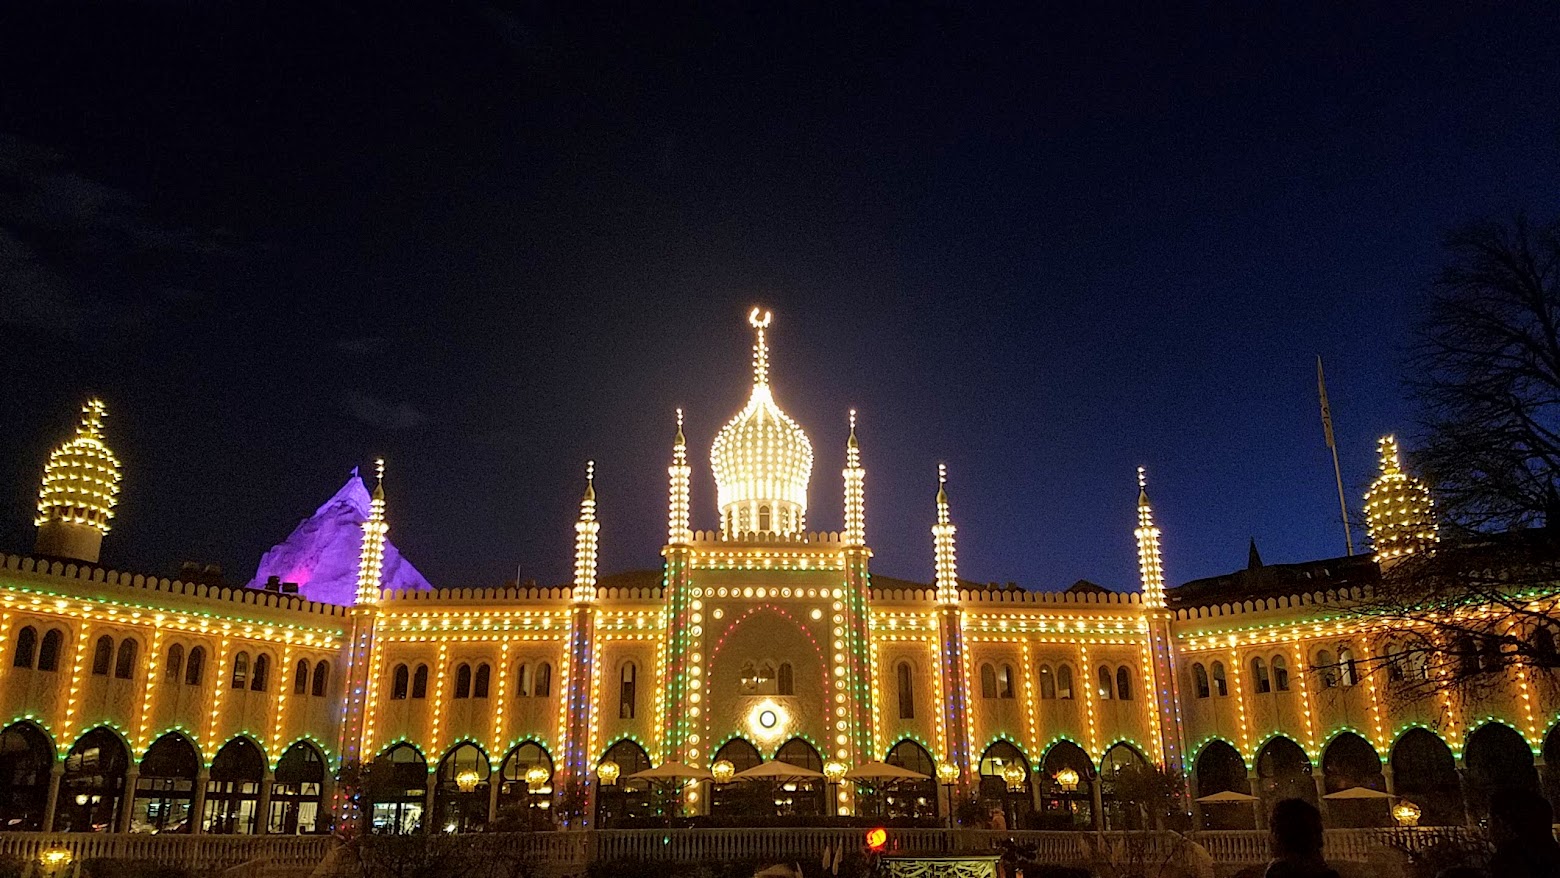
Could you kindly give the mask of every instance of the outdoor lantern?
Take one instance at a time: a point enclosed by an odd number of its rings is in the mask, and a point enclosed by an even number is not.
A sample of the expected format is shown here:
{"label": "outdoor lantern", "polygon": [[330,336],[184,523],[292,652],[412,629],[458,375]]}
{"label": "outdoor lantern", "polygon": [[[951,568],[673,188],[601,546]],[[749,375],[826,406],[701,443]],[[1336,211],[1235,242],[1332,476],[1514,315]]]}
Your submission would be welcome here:
{"label": "outdoor lantern", "polygon": [[823,767],[823,772],[825,776],[830,783],[838,784],[844,777],[847,771],[847,766],[838,761],[829,761]]}
{"label": "outdoor lantern", "polygon": [[601,784],[609,786],[615,785],[620,774],[620,767],[615,761],[607,760],[599,764],[597,770],[598,777]]}
{"label": "outdoor lantern", "polygon": [[53,847],[40,852],[39,861],[41,865],[50,870],[63,868],[71,863],[73,855],[69,849],[62,847]]}
{"label": "outdoor lantern", "polygon": [[1002,769],[1002,775],[1010,791],[1017,792],[1022,790],[1027,774],[1024,768],[1016,762],[1012,762]]}
{"label": "outdoor lantern", "polygon": [[1406,799],[1398,802],[1391,810],[1392,815],[1399,825],[1405,827],[1416,827],[1421,815],[1421,807]]}
{"label": "outdoor lantern", "polygon": [[1056,782],[1064,791],[1071,792],[1076,790],[1080,780],[1080,775],[1076,770],[1069,767],[1065,767],[1056,773],[1054,777]]}
{"label": "outdoor lantern", "polygon": [[534,790],[539,788],[546,784],[550,774],[547,768],[541,765],[534,765],[525,772],[525,779],[529,787]]}
{"label": "outdoor lantern", "polygon": [[956,764],[949,762],[944,762],[937,766],[936,773],[940,781],[946,785],[951,785],[955,783],[959,776],[959,769]]}
{"label": "outdoor lantern", "polygon": [[475,790],[480,779],[480,775],[474,769],[465,769],[456,774],[454,780],[459,790],[463,793],[469,793]]}
{"label": "outdoor lantern", "polygon": [[735,768],[732,762],[726,759],[722,759],[715,762],[711,767],[711,773],[715,782],[719,784],[724,784],[730,782],[735,774]]}

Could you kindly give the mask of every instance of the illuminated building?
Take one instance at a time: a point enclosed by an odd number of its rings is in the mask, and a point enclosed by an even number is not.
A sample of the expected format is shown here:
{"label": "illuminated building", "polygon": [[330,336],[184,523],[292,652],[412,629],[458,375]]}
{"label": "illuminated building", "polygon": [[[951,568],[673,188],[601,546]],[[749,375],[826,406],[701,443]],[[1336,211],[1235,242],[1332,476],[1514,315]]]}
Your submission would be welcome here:
{"label": "illuminated building", "polygon": [[[753,380],[746,405],[714,437],[710,459],[718,484],[712,529],[697,528],[686,432],[702,420],[678,411],[667,472],[667,538],[659,571],[601,573],[600,543],[611,538],[614,487],[588,465],[574,531],[573,581],[554,587],[430,587],[392,544],[395,492],[380,465],[372,490],[355,477],[263,559],[249,588],[228,588],[113,571],[96,564],[119,484],[119,463],[102,443],[102,403],[88,403],[77,436],[50,457],[40,496],[36,554],[0,556],[0,777],[25,779],[0,801],[0,826],[220,832],[317,831],[362,809],[375,829],[631,825],[649,817],[654,799],[634,773],[672,761],[715,771],[715,780],[681,786],[681,810],[721,818],[739,772],[776,760],[821,774],[777,787],[778,810],[824,814],[869,810],[943,824],[950,797],[979,795],[1029,826],[1136,826],[1145,815],[1116,795],[1116,772],[1135,765],[1184,766],[1194,792],[1319,797],[1350,785],[1390,790],[1415,805],[1421,825],[1462,821],[1460,778],[1479,777],[1487,750],[1560,758],[1559,706],[1534,695],[1525,677],[1475,703],[1405,701],[1359,666],[1383,648],[1384,634],[1345,608],[1382,575],[1372,556],[1264,566],[1254,548],[1247,570],[1168,587],[1158,522],[1140,469],[1135,504],[1123,483],[1122,524],[1138,545],[1138,589],[1114,592],[1083,581],[1063,591],[1028,591],[958,579],[955,502],[971,502],[941,468],[923,513],[930,530],[926,583],[872,575],[866,493],[871,419],[842,418],[841,533],[806,530],[813,442],[776,404],[769,359],[773,316],[755,308]],[[1437,546],[1429,490],[1404,472],[1390,438],[1365,509],[1381,561]],[[888,790],[851,781],[847,769],[877,760],[929,776]],[[1251,825],[1250,805],[1199,806],[1209,825]],[[1325,799],[1329,820],[1393,820],[1387,804],[1361,817]]]}

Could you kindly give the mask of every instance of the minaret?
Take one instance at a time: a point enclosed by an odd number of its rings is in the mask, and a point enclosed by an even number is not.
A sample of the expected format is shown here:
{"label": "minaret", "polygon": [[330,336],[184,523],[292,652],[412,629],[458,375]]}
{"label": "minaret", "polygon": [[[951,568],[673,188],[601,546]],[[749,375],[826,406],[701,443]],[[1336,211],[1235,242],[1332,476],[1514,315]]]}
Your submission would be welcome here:
{"label": "minaret", "polygon": [[559,790],[574,789],[585,804],[584,813],[587,823],[594,810],[594,784],[590,783],[590,732],[592,721],[591,683],[595,661],[594,641],[598,538],[599,524],[596,519],[596,504],[593,480],[594,461],[587,462],[587,485],[581,501],[579,518],[576,524],[575,567],[570,624],[570,646],[567,682],[567,735],[564,745],[564,762],[554,786]]}
{"label": "minaret", "polygon": [[102,423],[107,408],[101,400],[91,399],[83,407],[76,435],[53,451],[43,473],[35,522],[38,529],[35,554],[96,564],[99,560],[102,538],[109,531],[121,479],[120,462],[102,442]]}
{"label": "minaret", "polygon": [[865,509],[864,486],[865,472],[860,463],[860,455],[856,431],[856,412],[853,408],[849,414],[850,429],[846,453],[846,467],[843,472],[844,488],[844,540],[847,546],[865,546]]}
{"label": "minaret", "polygon": [[677,430],[674,440],[672,464],[668,469],[669,481],[668,544],[679,545],[691,542],[690,521],[690,489],[691,469],[687,461],[686,442],[683,431],[683,410],[679,407],[676,411]]}
{"label": "minaret", "polygon": [[1157,724],[1164,764],[1170,771],[1181,771],[1184,766],[1184,752],[1176,670],[1170,628],[1173,613],[1167,608],[1160,545],[1161,532],[1155,523],[1146,488],[1146,470],[1138,466],[1137,475],[1139,492],[1137,505],[1138,523],[1135,533],[1138,549],[1142,594],[1142,606],[1147,632],[1152,678],[1149,682],[1157,700]]}
{"label": "minaret", "polygon": [[1433,499],[1427,486],[1419,479],[1403,471],[1398,443],[1393,434],[1380,438],[1378,445],[1380,473],[1365,496],[1367,527],[1377,563],[1385,566],[1410,555],[1432,553],[1439,539]]}
{"label": "minaret", "polygon": [[[846,466],[842,473],[844,489],[844,517],[843,548],[846,607],[845,650],[847,667],[846,686],[862,709],[850,711],[843,718],[849,723],[848,744],[843,744],[836,735],[835,757],[848,765],[880,758],[886,754],[873,753],[875,736],[869,702],[875,695],[872,679],[870,631],[867,624],[870,613],[870,582],[869,563],[872,553],[866,544],[865,523],[865,470],[861,467],[860,451],[856,434],[856,411],[849,412],[850,429],[846,451]],[[849,801],[849,791],[837,790],[838,805],[854,805]]]}
{"label": "minaret", "polygon": [[[961,794],[976,780],[977,768],[971,757],[967,718],[968,683],[965,672],[962,610],[956,573],[954,536],[956,529],[951,522],[946,485],[946,467],[940,464],[937,502],[937,524],[933,527],[935,563],[936,589],[941,647],[945,733],[948,751],[942,758],[960,769],[959,790]],[[948,802],[950,808],[956,803]]]}
{"label": "minaret", "polygon": [[[382,458],[376,461],[376,485],[372,495],[368,517],[362,527],[358,585],[354,603],[349,612],[350,628],[344,660],[347,682],[340,733],[339,751],[343,767],[361,764],[365,746],[372,747],[375,742],[364,740],[368,720],[367,702],[373,681],[371,676],[381,589],[385,539],[388,531],[383,480],[385,466]],[[340,819],[338,829],[350,834],[358,829],[363,815],[357,813],[356,789],[345,783],[337,792],[335,810]]]}

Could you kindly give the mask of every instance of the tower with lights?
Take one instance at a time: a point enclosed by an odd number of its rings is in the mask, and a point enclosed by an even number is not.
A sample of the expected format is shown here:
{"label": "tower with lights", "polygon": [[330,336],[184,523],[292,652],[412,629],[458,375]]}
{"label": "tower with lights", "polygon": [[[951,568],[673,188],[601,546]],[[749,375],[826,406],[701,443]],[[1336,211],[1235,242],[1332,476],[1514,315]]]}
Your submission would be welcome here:
{"label": "tower with lights", "polygon": [[106,416],[106,404],[93,398],[83,405],[75,436],[52,452],[43,474],[35,522],[38,529],[35,552],[40,555],[96,564],[99,558],[103,536],[109,532],[122,476],[120,462],[103,442],[103,421]]}
{"label": "tower with lights", "polygon": [[1409,556],[1432,552],[1439,539],[1438,525],[1435,516],[1433,499],[1427,486],[1418,478],[1404,471],[1396,436],[1386,435],[1378,441],[1378,450],[1380,473],[1365,496],[1367,528],[1377,562],[1386,565]]}

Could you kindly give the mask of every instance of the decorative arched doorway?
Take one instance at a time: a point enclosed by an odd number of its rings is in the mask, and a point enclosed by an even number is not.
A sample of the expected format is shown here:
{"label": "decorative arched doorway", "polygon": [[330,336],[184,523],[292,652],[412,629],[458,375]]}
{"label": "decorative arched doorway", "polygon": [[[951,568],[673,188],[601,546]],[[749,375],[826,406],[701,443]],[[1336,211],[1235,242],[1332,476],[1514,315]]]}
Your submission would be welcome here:
{"label": "decorative arched doorway", "polygon": [[1395,794],[1421,807],[1420,825],[1459,825],[1465,822],[1463,800],[1455,760],[1449,747],[1438,736],[1423,728],[1413,728],[1401,736],[1391,751],[1390,758]]}
{"label": "decorative arched doorway", "polygon": [[313,833],[328,828],[319,820],[326,770],[324,759],[316,747],[305,741],[297,741],[285,751],[275,770],[269,821],[270,831],[284,834]]}
{"label": "decorative arched doorway", "polygon": [[[814,817],[830,814],[827,804],[828,784],[822,777],[778,784],[775,793],[775,804],[780,813],[805,817]],[[822,774],[824,762],[817,750],[803,738],[793,738],[780,746],[774,760]]]}
{"label": "decorative arched doorway", "polygon": [[448,751],[440,763],[436,773],[434,797],[435,826],[443,832],[468,832],[482,829],[488,822],[491,767],[486,755],[478,746],[468,741],[460,744]]}
{"label": "decorative arched doorway", "polygon": [[[1194,800],[1223,793],[1235,793],[1249,797],[1251,787],[1246,763],[1234,746],[1222,740],[1215,739],[1208,744],[1199,755],[1195,764]],[[1255,813],[1251,802],[1246,800],[1226,803],[1200,803],[1201,828],[1218,830],[1231,829],[1250,829],[1255,827]]]}
{"label": "decorative arched doorway", "polygon": [[170,732],[157,739],[141,759],[139,773],[135,786],[131,823],[132,831],[191,833],[197,815],[192,813],[195,786],[200,769],[200,760],[194,745],[182,735]]}
{"label": "decorative arched doorway", "polygon": [[[734,783],[711,783],[710,814],[722,820],[737,823],[757,821],[773,815],[773,802],[762,785],[738,782]],[[712,767],[723,761],[731,763],[733,775],[757,766],[764,760],[757,748],[745,739],[738,737],[730,740],[717,750],[711,762]]]}
{"label": "decorative arched doorway", "polygon": [[652,768],[648,755],[638,743],[628,738],[617,742],[607,750],[599,764],[611,762],[618,769],[613,783],[600,782],[597,787],[595,826],[602,829],[625,828],[641,823],[647,825],[657,812],[652,786],[646,781],[629,779],[631,775]]}
{"label": "decorative arched doorway", "polygon": [[1543,777],[1546,783],[1545,795],[1552,803],[1560,801],[1560,723],[1550,730],[1545,739],[1542,750],[1546,766],[1555,766],[1543,772]]}
{"label": "decorative arched doorway", "polygon": [[1102,759],[1100,777],[1102,814],[1106,830],[1140,830],[1152,828],[1158,811],[1166,804],[1151,800],[1155,790],[1155,778],[1146,759],[1130,744],[1120,742],[1109,748]]}
{"label": "decorative arched doorway", "polygon": [[1055,742],[1042,757],[1039,781],[1041,796],[1040,827],[1047,829],[1073,829],[1092,826],[1094,822],[1094,805],[1091,789],[1098,778],[1091,759],[1081,746],[1065,739]]}
{"label": "decorative arched doorway", "polygon": [[1318,805],[1318,796],[1310,760],[1300,746],[1285,736],[1271,738],[1258,753],[1256,761],[1262,813],[1269,813],[1277,802],[1289,798],[1301,799],[1313,805]]}
{"label": "decorative arched doorway", "polygon": [[905,739],[896,744],[886,756],[884,762],[928,776],[926,780],[901,780],[882,785],[876,792],[880,794],[881,813],[886,819],[917,821],[935,825],[938,818],[938,797],[936,767],[930,753],[915,740]]}
{"label": "decorative arched doorway", "polygon": [[547,750],[535,741],[527,741],[513,748],[505,759],[500,772],[500,787],[498,805],[498,820],[505,827],[523,829],[549,828],[552,822],[550,812],[554,764]]}
{"label": "decorative arched doorway", "polygon": [[[1009,740],[996,740],[986,748],[979,762],[979,800],[989,809],[1002,811],[1009,827],[1014,829],[1030,824],[1033,813],[1033,780],[1031,767],[1026,756]],[[1006,777],[1009,768],[1014,766],[1022,771],[1022,779],[1015,784]]]}
{"label": "decorative arched doorway", "polygon": [[98,727],[80,738],[67,754],[56,810],[55,830],[74,832],[112,831],[116,826],[121,809],[125,807],[125,783],[129,760],[128,748],[116,733],[106,727]]}
{"label": "decorative arched doorway", "polygon": [[247,738],[239,737],[229,742],[218,752],[211,765],[202,825],[205,831],[220,834],[252,834],[256,832],[260,786],[264,781],[266,762],[258,746]]}
{"label": "decorative arched doorway", "polygon": [[0,830],[15,831],[37,831],[41,829],[47,798],[50,772],[54,757],[54,748],[48,737],[34,723],[18,722],[0,731]]}
{"label": "decorative arched doorway", "polygon": [[429,780],[426,760],[414,746],[402,743],[381,754],[369,764],[361,795],[367,803],[371,831],[378,834],[407,834],[420,830],[424,824],[424,808]]}
{"label": "decorative arched doorway", "polygon": [[1536,791],[1540,788],[1531,748],[1523,737],[1510,727],[1498,722],[1489,722],[1469,735],[1463,749],[1463,759],[1466,770],[1468,803],[1479,816],[1487,811],[1490,798],[1498,789],[1515,787]]}
{"label": "decorative arched doorway", "polygon": [[[1328,744],[1322,755],[1322,766],[1325,790],[1328,795],[1356,788],[1386,793],[1386,785],[1380,758],[1372,746],[1362,737],[1353,733],[1342,733]],[[1382,827],[1392,825],[1388,798],[1373,799],[1326,799],[1324,812],[1332,825],[1339,827]]]}

